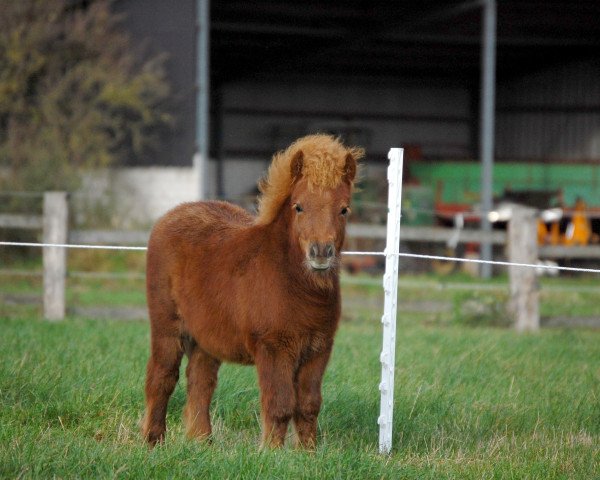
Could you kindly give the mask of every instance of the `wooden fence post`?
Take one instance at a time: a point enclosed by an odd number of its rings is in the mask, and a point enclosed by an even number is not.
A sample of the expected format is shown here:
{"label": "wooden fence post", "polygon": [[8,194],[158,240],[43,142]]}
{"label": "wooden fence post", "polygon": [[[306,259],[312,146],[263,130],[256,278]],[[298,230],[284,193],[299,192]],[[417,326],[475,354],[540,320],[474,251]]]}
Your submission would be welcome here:
{"label": "wooden fence post", "polygon": [[[509,312],[514,317],[516,331],[535,331],[539,329],[540,322],[539,315],[539,286],[535,268],[509,266],[510,289]],[[537,229],[537,219],[536,210],[518,205],[514,205],[508,228],[508,261],[512,263],[519,263],[536,264],[538,260]]]}
{"label": "wooden fence post", "polygon": [[[66,269],[66,249],[57,247],[43,247],[43,264],[44,270],[43,283],[44,289],[43,298],[44,318],[48,320],[62,320],[65,315],[65,291]],[[44,196],[43,215],[43,243],[62,244],[67,244],[68,226],[68,208],[66,192],[46,192]]]}

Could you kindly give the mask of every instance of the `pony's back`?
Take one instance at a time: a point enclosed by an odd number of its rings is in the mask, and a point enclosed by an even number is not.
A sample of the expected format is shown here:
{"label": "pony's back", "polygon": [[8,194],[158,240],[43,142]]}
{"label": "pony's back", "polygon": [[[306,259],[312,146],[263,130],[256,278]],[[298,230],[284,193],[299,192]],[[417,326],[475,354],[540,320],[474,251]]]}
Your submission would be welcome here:
{"label": "pony's back", "polygon": [[182,204],[165,214],[156,224],[151,235],[149,249],[153,247],[152,242],[157,240],[162,241],[166,240],[170,242],[197,244],[205,241],[211,237],[221,238],[252,224],[254,217],[242,208],[226,202],[218,201],[210,201],[206,202],[194,202]]}

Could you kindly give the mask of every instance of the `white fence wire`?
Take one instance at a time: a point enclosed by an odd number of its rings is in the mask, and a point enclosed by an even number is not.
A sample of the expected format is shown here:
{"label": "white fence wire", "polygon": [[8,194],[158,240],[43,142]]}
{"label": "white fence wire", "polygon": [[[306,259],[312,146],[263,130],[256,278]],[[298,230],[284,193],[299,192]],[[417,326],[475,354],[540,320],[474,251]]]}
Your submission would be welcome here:
{"label": "white fence wire", "polygon": [[[453,262],[483,264],[489,264],[498,266],[515,267],[521,267],[552,270],[600,274],[600,269],[561,266],[557,265],[539,264],[519,263],[504,261],[490,261],[478,259],[436,255],[420,254],[404,252],[394,252],[390,254],[402,257],[430,260],[452,261]],[[83,244],[63,244],[47,243],[25,242],[12,242],[0,241],[0,246],[29,247],[34,247],[43,248],[47,247],[81,249],[118,250],[143,251],[147,250],[146,246],[99,245]],[[376,251],[341,251],[342,255],[349,256],[386,256],[386,252]]]}

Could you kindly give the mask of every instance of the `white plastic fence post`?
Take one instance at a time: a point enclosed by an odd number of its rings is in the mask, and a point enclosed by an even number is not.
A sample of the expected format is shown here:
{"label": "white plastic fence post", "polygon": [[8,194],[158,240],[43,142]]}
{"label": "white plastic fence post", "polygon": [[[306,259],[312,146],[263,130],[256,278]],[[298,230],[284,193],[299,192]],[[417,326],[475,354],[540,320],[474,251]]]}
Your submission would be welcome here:
{"label": "white plastic fence post", "polygon": [[381,396],[380,415],[378,421],[380,426],[379,443],[379,453],[389,453],[392,445],[393,404],[395,355],[396,324],[398,272],[400,233],[401,204],[403,157],[403,148],[391,148],[388,156],[390,163],[387,174],[389,183],[388,198],[387,235],[385,252],[386,258],[385,271],[383,279],[384,293],[384,313],[382,318],[383,328],[383,345],[380,358],[382,369],[382,373],[380,386]]}

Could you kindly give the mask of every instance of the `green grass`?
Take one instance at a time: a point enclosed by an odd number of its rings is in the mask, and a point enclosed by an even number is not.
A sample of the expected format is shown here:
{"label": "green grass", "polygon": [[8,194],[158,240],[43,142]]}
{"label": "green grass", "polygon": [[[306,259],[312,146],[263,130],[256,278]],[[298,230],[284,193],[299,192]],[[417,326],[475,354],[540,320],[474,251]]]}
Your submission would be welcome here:
{"label": "green grass", "polygon": [[68,285],[67,299],[68,305],[91,306],[132,306],[145,307],[146,303],[145,286],[144,280],[108,280],[76,279],[74,278],[69,280]]}
{"label": "green grass", "polygon": [[567,478],[600,479],[600,332],[591,330],[548,330],[536,335],[521,335],[502,329],[427,326],[401,321],[398,334],[393,453],[388,457],[377,454],[378,431],[380,323],[360,318],[341,324],[334,351],[324,382],[324,404],[320,418],[319,447],[313,454],[289,448],[279,451],[259,451],[258,393],[254,368],[224,365],[213,404],[214,442],[210,445],[184,439],[181,412],[185,399],[185,380],[180,381],[169,406],[167,443],[149,451],[139,436],[137,424],[143,409],[143,379],[149,339],[148,325],[140,322],[106,322],[72,318],[60,323],[46,323],[35,318],[1,319],[0,328],[0,478],[9,478],[389,478]]}

